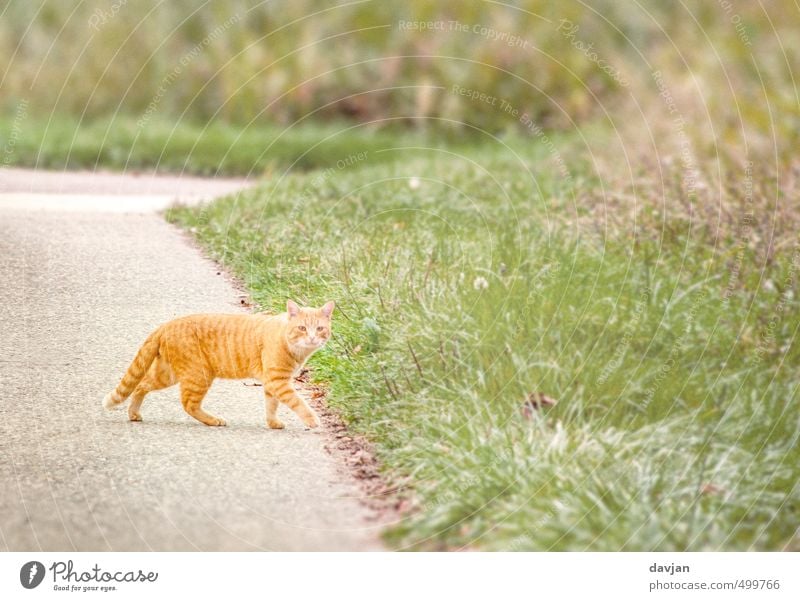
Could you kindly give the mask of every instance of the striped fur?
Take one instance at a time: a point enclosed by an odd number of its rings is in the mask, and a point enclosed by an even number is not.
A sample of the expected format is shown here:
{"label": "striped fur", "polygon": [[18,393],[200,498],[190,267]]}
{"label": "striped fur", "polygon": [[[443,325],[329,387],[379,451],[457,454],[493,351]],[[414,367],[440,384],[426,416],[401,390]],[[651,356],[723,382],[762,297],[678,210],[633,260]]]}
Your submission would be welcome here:
{"label": "striped fur", "polygon": [[326,344],[331,334],[331,319],[334,305],[332,301],[319,308],[302,308],[290,300],[285,313],[274,315],[213,314],[188,316],[171,321],[159,327],[145,341],[117,387],[104,398],[103,405],[109,409],[120,405],[129,397],[128,415],[132,421],[141,421],[140,409],[146,393],[180,384],[181,403],[188,414],[209,426],[223,426],[225,421],[206,412],[201,407],[203,399],[215,378],[235,379],[258,378],[263,383],[267,425],[271,428],[283,428],[284,424],[276,417],[279,403],[284,403],[296,413],[308,427],[319,427],[319,420],[316,414],[296,392],[292,381],[310,355]]}
{"label": "striped fur", "polygon": [[116,388],[104,398],[103,404],[106,409],[111,409],[121,404],[127,399],[144,377],[159,352],[160,340],[162,327],[149,335],[140,349],[120,382]]}

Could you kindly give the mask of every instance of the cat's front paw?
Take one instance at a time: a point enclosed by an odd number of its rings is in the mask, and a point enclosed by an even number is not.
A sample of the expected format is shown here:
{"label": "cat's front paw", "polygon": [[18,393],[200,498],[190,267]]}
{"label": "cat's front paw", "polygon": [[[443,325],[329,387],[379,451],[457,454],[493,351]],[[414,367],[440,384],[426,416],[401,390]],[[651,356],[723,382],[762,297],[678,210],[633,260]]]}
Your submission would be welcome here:
{"label": "cat's front paw", "polygon": [[303,420],[307,428],[316,428],[320,427],[321,423],[318,416],[314,413],[311,413],[308,417]]}
{"label": "cat's front paw", "polygon": [[227,424],[225,420],[224,419],[215,417],[216,418],[213,418],[212,422],[207,425],[214,426],[226,426]]}
{"label": "cat's front paw", "polygon": [[269,419],[267,422],[268,427],[271,429],[283,429],[285,428],[285,424],[281,421],[277,419]]}
{"label": "cat's front paw", "polygon": [[129,411],[128,416],[129,414],[129,420],[133,422],[141,422],[142,420],[142,415],[137,412],[135,412]]}

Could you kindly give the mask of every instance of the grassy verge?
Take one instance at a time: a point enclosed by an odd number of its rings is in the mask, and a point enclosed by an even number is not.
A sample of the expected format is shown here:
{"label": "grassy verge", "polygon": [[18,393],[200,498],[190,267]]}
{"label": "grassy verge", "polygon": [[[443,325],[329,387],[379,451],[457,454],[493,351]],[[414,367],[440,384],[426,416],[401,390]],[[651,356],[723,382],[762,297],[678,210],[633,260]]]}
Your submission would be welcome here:
{"label": "grassy verge", "polygon": [[380,150],[395,145],[433,144],[426,137],[418,134],[374,129],[368,125],[341,124],[331,123],[326,126],[298,124],[286,127],[261,123],[245,127],[216,122],[206,124],[153,118],[141,123],[133,117],[120,116],[83,122],[61,115],[50,119],[25,115],[24,120],[9,114],[0,121],[0,143],[3,153],[4,166],[17,166],[53,169],[89,169],[142,170],[203,175],[258,176],[291,167],[296,170],[335,167],[337,162],[359,153],[371,153],[373,162],[381,160]]}
{"label": "grassy verge", "polygon": [[[756,247],[711,239],[689,219],[655,222],[652,236],[631,235],[623,228],[604,237],[580,226],[582,210],[573,199],[591,191],[589,173],[567,183],[549,168],[542,145],[529,145],[521,160],[505,150],[480,148],[481,163],[437,150],[394,151],[392,161],[373,162],[373,154],[347,167],[277,178],[258,189],[200,208],[171,210],[168,219],[192,229],[211,254],[242,276],[260,305],[280,310],[288,296],[313,304],[334,297],[339,306],[334,343],[312,360],[317,377],[332,383],[331,405],[375,442],[389,477],[413,485],[416,509],[386,536],[402,548],[478,547],[488,549],[628,550],[797,549],[796,529],[800,509],[798,423],[797,273],[800,257],[796,246],[761,263]],[[538,391],[560,401],[548,411],[525,411],[525,400]]]}

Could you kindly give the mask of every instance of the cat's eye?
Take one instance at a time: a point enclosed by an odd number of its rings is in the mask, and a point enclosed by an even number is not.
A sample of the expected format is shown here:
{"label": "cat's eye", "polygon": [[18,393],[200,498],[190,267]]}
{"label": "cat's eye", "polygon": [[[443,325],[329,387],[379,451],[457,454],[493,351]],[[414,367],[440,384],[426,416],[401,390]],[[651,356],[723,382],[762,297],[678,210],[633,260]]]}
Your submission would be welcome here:
{"label": "cat's eye", "polygon": [[324,331],[324,327],[323,326],[319,326],[316,328],[317,332],[321,332]]}
{"label": "cat's eye", "polygon": [[298,326],[298,328],[300,331],[304,332],[306,331],[306,327],[302,325]]}

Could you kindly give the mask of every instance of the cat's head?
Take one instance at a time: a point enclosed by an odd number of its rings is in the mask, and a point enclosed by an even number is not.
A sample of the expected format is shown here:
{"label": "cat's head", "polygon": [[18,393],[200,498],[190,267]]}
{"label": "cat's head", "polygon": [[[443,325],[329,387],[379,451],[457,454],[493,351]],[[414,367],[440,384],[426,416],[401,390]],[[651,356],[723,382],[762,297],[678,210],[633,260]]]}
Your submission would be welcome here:
{"label": "cat's head", "polygon": [[324,346],[331,336],[331,320],[334,307],[334,301],[328,302],[320,308],[301,307],[289,299],[287,303],[288,327],[286,333],[287,340],[291,346],[310,353]]}

